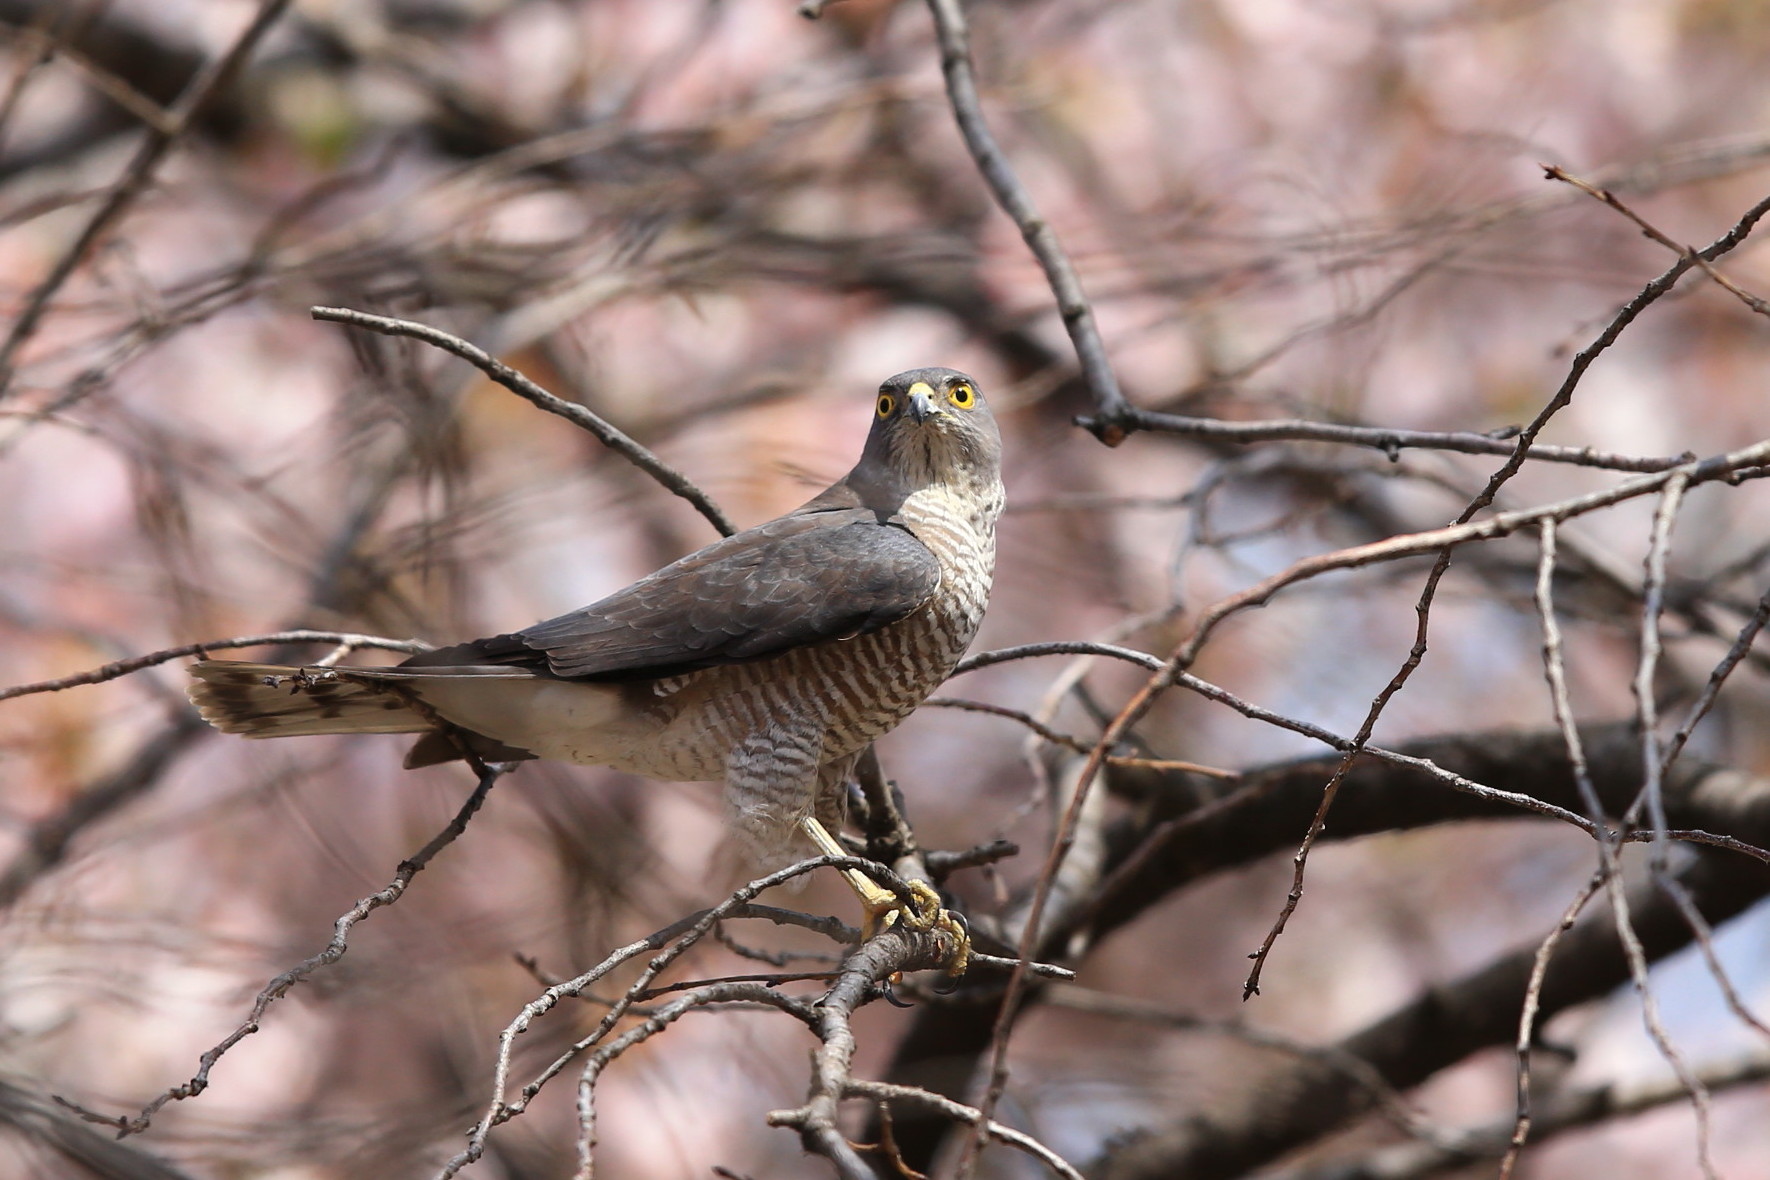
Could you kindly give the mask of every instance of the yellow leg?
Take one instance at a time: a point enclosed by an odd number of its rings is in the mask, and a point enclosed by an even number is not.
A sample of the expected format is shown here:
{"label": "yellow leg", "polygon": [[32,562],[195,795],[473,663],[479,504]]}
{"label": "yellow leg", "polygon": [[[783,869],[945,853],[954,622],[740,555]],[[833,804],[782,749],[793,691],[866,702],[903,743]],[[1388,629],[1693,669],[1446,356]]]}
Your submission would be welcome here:
{"label": "yellow leg", "polygon": [[[865,873],[857,869],[841,869],[842,873],[859,899],[866,916],[862,929],[863,940],[901,921],[907,930],[922,932],[938,929],[951,933],[960,948],[947,974],[956,977],[964,973],[970,957],[970,940],[963,921],[942,906],[938,893],[924,882],[912,880],[908,883],[914,902],[906,903],[895,893],[877,884]],[[837,856],[851,856],[815,817],[807,816],[801,822],[802,829],[822,854]]]}

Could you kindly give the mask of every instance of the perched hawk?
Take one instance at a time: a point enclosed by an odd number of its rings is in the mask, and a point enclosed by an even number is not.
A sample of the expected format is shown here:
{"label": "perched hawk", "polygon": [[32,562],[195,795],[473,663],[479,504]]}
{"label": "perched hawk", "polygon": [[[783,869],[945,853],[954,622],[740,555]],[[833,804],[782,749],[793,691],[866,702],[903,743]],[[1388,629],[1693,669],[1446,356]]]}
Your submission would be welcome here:
{"label": "perched hawk", "polygon": [[[460,757],[460,743],[487,759],[545,758],[611,767],[670,781],[724,779],[729,808],[752,851],[766,864],[787,860],[801,830],[825,851],[840,851],[818,819],[839,822],[845,784],[859,753],[917,708],[954,668],[982,621],[993,570],[995,525],[1003,506],[999,432],[975,381],[954,369],[922,368],[893,376],[880,387],[863,456],[848,475],[795,511],[710,545],[589,606],[508,634],[427,652],[392,668],[310,668],[212,660],[196,663],[190,696],[206,720],[225,732],[258,738],[337,733],[423,733],[405,761],[415,767]],[[892,897],[850,874],[872,916],[891,908]]]}

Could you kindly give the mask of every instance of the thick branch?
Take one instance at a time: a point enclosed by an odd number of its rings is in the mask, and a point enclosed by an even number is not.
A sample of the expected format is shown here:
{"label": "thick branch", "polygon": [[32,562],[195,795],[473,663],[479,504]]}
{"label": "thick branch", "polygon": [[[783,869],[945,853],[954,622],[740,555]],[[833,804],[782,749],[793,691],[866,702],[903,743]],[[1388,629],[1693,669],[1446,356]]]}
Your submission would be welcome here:
{"label": "thick branch", "polygon": [[[1243,1093],[1237,1106],[1194,1115],[1114,1150],[1091,1171],[1100,1180],[1139,1180],[1182,1175],[1192,1180],[1236,1177],[1341,1126],[1372,1107],[1369,1092],[1346,1085],[1337,1070],[1302,1062],[1281,1079]],[[1535,954],[1529,947],[1504,955],[1478,971],[1438,987],[1338,1044],[1337,1049],[1370,1064],[1394,1087],[1407,1089],[1480,1049],[1505,1044],[1513,1037]],[[1629,980],[1630,970],[1611,914],[1577,924],[1564,937],[1544,982],[1540,1007],[1542,1018],[1606,994]],[[1710,923],[1734,916],[1770,892],[1770,881],[1760,868],[1730,854],[1704,850],[1679,879]],[[1630,896],[1631,923],[1648,960],[1657,960],[1691,943],[1692,931],[1672,899],[1650,883]]]}
{"label": "thick branch", "polygon": [[[1137,817],[1108,829],[1108,880],[1085,928],[1093,942],[1136,919],[1172,893],[1207,876],[1292,849],[1311,818],[1338,758],[1318,758],[1249,770],[1234,787],[1178,772],[1108,766],[1107,785],[1117,793],[1147,801]],[[1423,769],[1367,756],[1356,762],[1346,779],[1325,841],[1476,819],[1524,819],[1536,816],[1498,799],[1450,789]],[[1399,751],[1480,783],[1503,783],[1511,791],[1575,813],[1583,809],[1559,731],[1551,730],[1422,739],[1400,744]],[[1742,773],[1681,761],[1668,770],[1664,785],[1668,818],[1675,828],[1699,829],[1760,847],[1770,843],[1770,785]],[[925,1008],[899,1046],[889,1079],[961,1096],[987,1041],[993,1007]],[[1619,815],[1640,786],[1639,746],[1628,725],[1587,727],[1584,736],[1594,782],[1608,812]],[[905,1111],[897,1118],[896,1135],[911,1166],[924,1166],[937,1149],[946,1127]],[[1072,930],[1047,931],[1044,953],[1068,940]],[[1762,879],[1762,864],[1727,851],[1726,861],[1738,860]],[[1236,802],[1220,807],[1211,802],[1216,794],[1234,791]],[[1210,810],[1196,822],[1172,823],[1199,808]],[[1514,1023],[1495,1043],[1506,1043],[1515,1029],[1516,1004],[1509,1011]],[[1676,929],[1687,943],[1690,930],[1679,921]]]}

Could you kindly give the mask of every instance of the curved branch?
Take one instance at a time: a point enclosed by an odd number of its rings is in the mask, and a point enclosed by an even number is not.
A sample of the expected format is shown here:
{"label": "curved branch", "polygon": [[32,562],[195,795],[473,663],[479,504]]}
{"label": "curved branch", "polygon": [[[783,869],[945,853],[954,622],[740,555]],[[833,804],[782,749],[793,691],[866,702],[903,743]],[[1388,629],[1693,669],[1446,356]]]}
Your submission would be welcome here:
{"label": "curved branch", "polygon": [[471,363],[496,382],[541,409],[567,419],[634,464],[671,493],[687,501],[725,537],[734,534],[736,527],[702,490],[636,440],[581,405],[558,398],[521,373],[464,339],[428,325],[342,308],[315,306],[309,309],[313,319],[356,326],[384,334],[421,340]]}

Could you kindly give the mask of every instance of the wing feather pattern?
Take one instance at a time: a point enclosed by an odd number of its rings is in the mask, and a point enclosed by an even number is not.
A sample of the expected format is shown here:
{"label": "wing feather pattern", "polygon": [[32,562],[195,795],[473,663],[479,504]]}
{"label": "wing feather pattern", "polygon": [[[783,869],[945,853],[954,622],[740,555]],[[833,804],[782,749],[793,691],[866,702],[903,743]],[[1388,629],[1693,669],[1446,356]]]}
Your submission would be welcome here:
{"label": "wing feather pattern", "polygon": [[925,545],[904,527],[882,522],[872,509],[846,508],[795,513],[714,543],[596,603],[523,630],[415,657],[407,666],[440,666],[490,662],[542,667],[562,678],[608,680],[655,678],[776,655],[798,647],[870,632],[907,616],[930,599],[941,581],[938,561]]}

